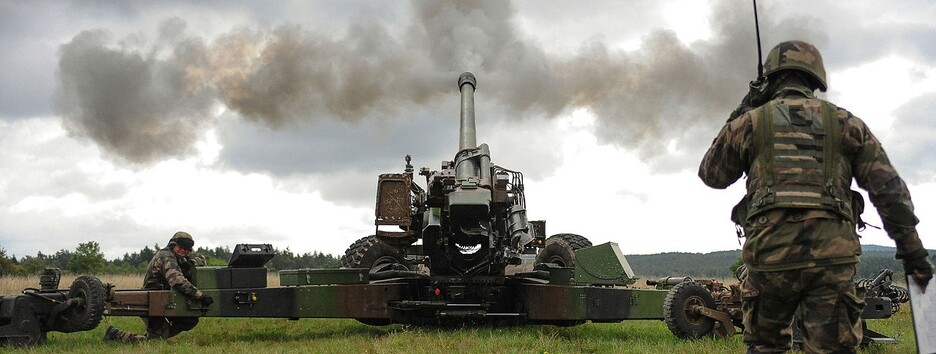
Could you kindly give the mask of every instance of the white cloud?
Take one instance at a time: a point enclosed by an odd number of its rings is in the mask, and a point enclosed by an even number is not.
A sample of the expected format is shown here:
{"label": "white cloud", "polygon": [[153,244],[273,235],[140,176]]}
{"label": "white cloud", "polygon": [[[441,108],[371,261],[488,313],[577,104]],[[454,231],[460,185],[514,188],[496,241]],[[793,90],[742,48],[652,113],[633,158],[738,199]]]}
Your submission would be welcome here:
{"label": "white cloud", "polygon": [[713,34],[709,23],[711,12],[709,3],[695,0],[681,0],[679,1],[667,1],[662,7],[662,12],[666,23],[665,27],[674,31],[682,42],[687,44],[699,40],[709,40]]}
{"label": "white cloud", "polygon": [[[389,162],[373,160],[405,149],[414,156],[414,165],[437,168],[438,146],[450,147],[453,156],[456,143],[438,137],[443,128],[432,122],[457,116],[457,111],[435,111],[456,99],[446,93],[421,103],[417,117],[383,118],[374,129],[389,135],[336,132],[341,124],[318,125],[320,135],[265,134],[247,129],[225,136],[221,125],[208,126],[195,138],[194,153],[145,166],[129,166],[109,160],[96,146],[68,137],[57,116],[0,120],[0,245],[18,255],[53,252],[89,240],[99,241],[109,258],[165,241],[175,230],[186,229],[204,246],[230,246],[239,242],[267,242],[299,252],[320,251],[339,254],[356,239],[374,232],[372,199],[357,196],[374,189],[372,170]],[[627,254],[672,251],[699,252],[739,248],[727,215],[744,188],[741,180],[726,191],[707,189],[684,163],[703,154],[689,148],[700,129],[684,129],[688,125],[714,119],[689,115],[695,111],[683,101],[662,101],[670,113],[687,117],[663,128],[680,130],[682,134],[664,135],[665,161],[645,161],[636,151],[603,143],[595,136],[610,135],[589,110],[568,106],[554,120],[536,116],[505,120],[494,99],[479,100],[479,140],[490,143],[494,162],[526,173],[529,218],[546,220],[549,233],[569,232],[582,234],[596,242],[615,241]],[[898,139],[890,129],[902,106],[923,94],[936,92],[936,67],[917,56],[890,52],[886,46],[841,45],[842,27],[829,28],[829,38],[822,37],[827,14],[837,14],[836,22],[858,24],[873,16],[878,41],[888,39],[884,24],[909,18],[914,25],[926,26],[935,6],[917,9],[871,1],[858,9],[842,12],[839,4],[821,3],[815,7],[774,5],[777,12],[760,14],[784,32],[769,35],[818,34],[814,40],[840,44],[835,62],[858,63],[856,67],[830,67],[830,99],[865,119],[887,146]],[[410,7],[396,3],[302,3],[283,10],[251,5],[223,7],[194,5],[116,6],[97,16],[75,16],[79,22],[57,21],[73,10],[84,15],[91,9],[47,6],[37,27],[22,30],[22,37],[43,45],[44,53],[28,53],[28,57],[56,58],[56,49],[84,29],[105,27],[123,41],[139,40],[167,19],[180,13],[191,35],[209,40],[245,26],[265,31],[285,23],[299,23],[323,38],[343,38],[351,20],[358,12],[377,19],[393,38],[402,38],[415,20]],[[669,30],[689,50],[705,47],[700,41],[715,41],[726,22],[737,21],[734,4],[714,7],[712,2],[684,1],[593,2],[571,6],[564,2],[520,1],[514,5],[517,44],[536,42],[526,49],[572,58],[589,43],[602,42],[612,55],[638,60],[626,54],[640,49],[653,30]],[[934,248],[932,215],[936,215],[936,179],[910,185],[921,221],[920,232],[926,245]],[[273,142],[290,146],[244,157],[254,160],[281,158],[266,169],[236,169],[224,153],[238,141],[245,150],[265,148]],[[688,75],[675,75],[674,81],[662,81],[657,71],[646,80],[664,83],[654,94],[667,94]],[[621,113],[659,97],[612,97],[607,103],[627,102]],[[311,161],[322,170],[279,174],[269,171]],[[864,243],[893,244],[882,231],[865,231]],[[549,93],[556,82],[529,80],[530,92]],[[325,145],[333,147],[329,156],[297,161],[322,151],[303,151]],[[479,99],[486,97],[489,83],[504,77],[480,77]],[[741,57],[741,46],[753,54],[754,43],[723,47]],[[57,70],[53,59],[30,71],[53,73]],[[362,191],[353,198],[331,197],[338,189]],[[636,119],[619,122],[625,130],[642,123]],[[321,138],[320,144],[298,145],[310,136]],[[671,160],[674,167],[662,172],[655,166]],[[865,218],[880,226],[871,207]],[[221,108],[212,108],[209,115],[226,116]],[[866,28],[857,26],[846,30],[861,35]],[[710,58],[700,58],[700,68],[708,68]],[[743,88],[723,87],[723,92],[743,92]],[[499,94],[523,96],[524,89]],[[235,125],[245,122],[220,119],[220,123]],[[481,45],[475,55],[488,54]],[[753,72],[753,64],[738,71]],[[599,70],[596,80],[609,73]]]}
{"label": "white cloud", "polygon": [[[45,118],[3,123],[0,144],[1,171],[0,182],[0,234],[4,247],[12,254],[53,253],[60,249],[71,249],[81,242],[97,240],[108,257],[116,257],[124,252],[137,250],[145,245],[163,244],[175,229],[187,230],[195,235],[200,246],[231,246],[239,242],[271,243],[281,248],[289,247],[298,251],[318,250],[338,254],[355,240],[372,232],[371,209],[337,205],[322,198],[313,184],[300,191],[294,184],[286,188],[269,176],[221,171],[211,164],[220,147],[210,131],[199,144],[199,156],[183,160],[168,160],[147,168],[136,170],[115,166],[112,162],[100,159],[97,149],[84,147],[67,137],[54,118]],[[53,177],[68,172],[77,173],[83,180],[63,182]],[[46,155],[51,151],[70,151],[64,155]]]}
{"label": "white cloud", "polygon": [[834,71],[829,74],[830,99],[838,105],[847,109],[864,120],[874,131],[883,136],[895,119],[894,110],[916,97],[929,93],[936,92],[936,66],[918,62],[896,55],[892,55],[882,59],[845,69]]}
{"label": "white cloud", "polygon": [[600,145],[591,131],[587,112],[579,111],[556,122],[553,128],[564,138],[555,148],[559,150],[561,165],[556,167],[555,174],[542,180],[528,181],[527,199],[530,219],[545,219],[547,223],[547,234],[566,233],[581,234],[596,243],[611,241],[617,242],[625,253],[653,253],[677,250],[703,252],[739,248],[728,213],[736,199],[743,195],[743,185],[735,186],[725,191],[711,190],[704,186],[693,171],[665,174],[656,173],[633,153],[608,145]]}
{"label": "white cloud", "polygon": [[349,244],[370,231],[365,222],[368,218],[369,210],[337,205],[322,199],[317,191],[293,192],[283,190],[271,177],[258,174],[243,174],[235,172],[221,172],[197,166],[191,161],[167,161],[159,164],[143,173],[137,186],[125,197],[131,202],[127,211],[141,226],[162,229],[176,227],[192,231],[202,242],[215,246],[229,246],[237,242],[272,243],[280,247],[290,246],[294,249],[315,249],[335,253],[341,252]]}

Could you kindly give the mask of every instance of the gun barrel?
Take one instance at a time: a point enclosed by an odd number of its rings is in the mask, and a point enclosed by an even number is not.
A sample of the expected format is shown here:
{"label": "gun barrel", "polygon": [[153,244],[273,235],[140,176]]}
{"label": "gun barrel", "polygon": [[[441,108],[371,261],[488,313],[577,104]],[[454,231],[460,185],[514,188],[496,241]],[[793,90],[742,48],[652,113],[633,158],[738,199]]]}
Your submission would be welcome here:
{"label": "gun barrel", "polygon": [[476,80],[473,74],[469,72],[466,72],[461,74],[458,80],[458,84],[461,95],[460,137],[459,150],[472,149],[477,148],[476,133],[475,115],[474,108],[474,92],[476,88]]}

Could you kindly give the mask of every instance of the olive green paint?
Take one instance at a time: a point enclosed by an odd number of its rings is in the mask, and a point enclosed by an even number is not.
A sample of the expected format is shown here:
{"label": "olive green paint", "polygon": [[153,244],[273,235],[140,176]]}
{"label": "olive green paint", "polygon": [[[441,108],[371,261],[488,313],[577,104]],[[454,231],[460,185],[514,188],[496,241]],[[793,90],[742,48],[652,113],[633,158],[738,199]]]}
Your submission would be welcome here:
{"label": "olive green paint", "polygon": [[608,242],[603,244],[591,247],[583,248],[575,251],[575,258],[574,281],[577,284],[590,285],[628,285],[633,283],[637,280],[629,264],[616,243]]}

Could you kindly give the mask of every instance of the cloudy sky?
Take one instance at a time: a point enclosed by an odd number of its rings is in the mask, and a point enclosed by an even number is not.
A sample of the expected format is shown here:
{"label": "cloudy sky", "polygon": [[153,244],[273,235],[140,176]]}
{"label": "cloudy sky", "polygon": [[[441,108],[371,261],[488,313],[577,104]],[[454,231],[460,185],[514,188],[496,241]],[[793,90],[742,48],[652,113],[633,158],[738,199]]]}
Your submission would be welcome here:
{"label": "cloudy sky", "polygon": [[[460,72],[472,71],[478,79],[476,98],[478,141],[490,144],[493,163],[524,172],[529,219],[546,220],[548,233],[577,232],[597,243],[615,241],[629,255],[670,251],[703,252],[740,248],[727,214],[744,190],[740,183],[723,192],[706,188],[696,176],[699,159],[756,74],[757,57],[751,3],[735,1],[529,1],[434,2],[340,1],[262,3],[229,1],[223,3],[10,1],[0,3],[0,221],[0,247],[17,256],[74,248],[79,242],[98,241],[108,258],[166,241],[175,230],[191,231],[200,246],[231,246],[237,243],[268,243],[297,252],[342,253],[355,239],[372,234],[376,175],[403,171],[405,155],[412,154],[414,166],[437,169],[457,151],[459,101],[456,80]],[[830,88],[824,96],[865,120],[884,145],[914,195],[924,244],[936,248],[936,156],[936,46],[936,5],[931,1],[761,1],[759,12],[764,52],[781,40],[800,39],[814,43],[823,52]],[[883,232],[871,230],[862,233],[866,244],[893,245]],[[867,211],[864,218],[880,226],[876,213]]]}

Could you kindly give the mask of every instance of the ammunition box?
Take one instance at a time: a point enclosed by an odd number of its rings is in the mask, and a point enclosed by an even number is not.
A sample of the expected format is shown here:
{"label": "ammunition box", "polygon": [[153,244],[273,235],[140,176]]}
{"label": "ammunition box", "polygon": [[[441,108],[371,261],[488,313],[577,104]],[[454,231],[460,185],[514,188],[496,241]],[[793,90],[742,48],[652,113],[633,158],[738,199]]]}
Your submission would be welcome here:
{"label": "ammunition box", "polygon": [[195,286],[201,289],[221,289],[244,288],[263,288],[267,286],[267,268],[263,267],[245,268],[219,267],[199,267],[195,269],[192,281]]}

